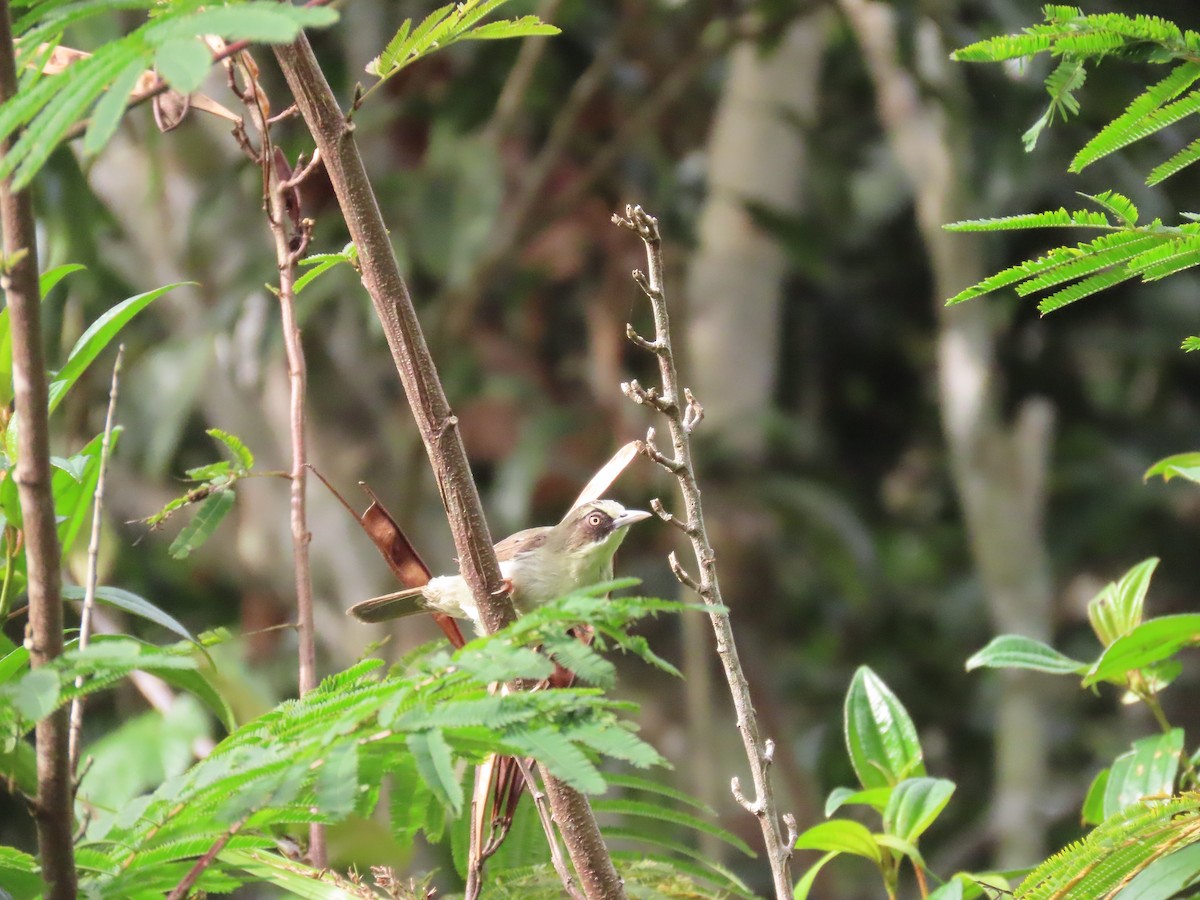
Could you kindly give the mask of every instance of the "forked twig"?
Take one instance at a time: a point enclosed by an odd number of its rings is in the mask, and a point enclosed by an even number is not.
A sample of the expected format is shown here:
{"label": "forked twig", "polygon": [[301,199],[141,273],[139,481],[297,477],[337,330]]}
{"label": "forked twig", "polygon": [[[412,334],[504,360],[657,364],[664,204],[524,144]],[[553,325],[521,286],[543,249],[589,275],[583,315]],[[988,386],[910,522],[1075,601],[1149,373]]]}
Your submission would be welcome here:
{"label": "forked twig", "polygon": [[716,567],[716,558],[707,536],[690,443],[691,433],[703,418],[703,408],[688,389],[681,388],[672,351],[669,319],[664,290],[661,238],[656,219],[637,206],[628,206],[624,215],[614,214],[613,223],[634,231],[645,243],[648,263],[646,274],[636,270],[632,277],[650,301],[655,327],[654,340],[643,338],[630,327],[626,331],[632,342],[654,354],[658,360],[662,388],[645,388],[633,381],[622,385],[622,391],[635,402],[655,408],[667,418],[672,446],[670,457],[657,446],[652,427],[640,448],[644,455],[673,475],[679,484],[685,512],[681,518],[668,512],[660,501],[652,505],[657,515],[687,534],[699,569],[698,577],[688,574],[673,552],[669,557],[670,568],[680,583],[698,594],[711,609],[709,616],[716,635],[717,649],[731,693],[751,772],[755,797],[746,796],[737,776],[730,781],[735,800],[760,821],[778,900],[792,897],[790,862],[796,831],[795,817],[779,815],[768,775],[775,748],[773,741],[761,738],[748,684],[738,656],[728,613],[724,610]]}

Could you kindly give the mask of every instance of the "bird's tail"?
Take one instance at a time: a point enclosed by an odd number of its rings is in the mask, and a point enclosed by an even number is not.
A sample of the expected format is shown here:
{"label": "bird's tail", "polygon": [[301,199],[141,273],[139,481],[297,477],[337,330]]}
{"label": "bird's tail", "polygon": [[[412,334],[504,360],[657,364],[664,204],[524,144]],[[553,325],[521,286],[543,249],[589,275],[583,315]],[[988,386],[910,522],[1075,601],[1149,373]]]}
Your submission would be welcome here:
{"label": "bird's tail", "polygon": [[347,610],[347,614],[365,623],[376,623],[417,614],[430,610],[422,588],[418,587],[383,595],[356,603]]}

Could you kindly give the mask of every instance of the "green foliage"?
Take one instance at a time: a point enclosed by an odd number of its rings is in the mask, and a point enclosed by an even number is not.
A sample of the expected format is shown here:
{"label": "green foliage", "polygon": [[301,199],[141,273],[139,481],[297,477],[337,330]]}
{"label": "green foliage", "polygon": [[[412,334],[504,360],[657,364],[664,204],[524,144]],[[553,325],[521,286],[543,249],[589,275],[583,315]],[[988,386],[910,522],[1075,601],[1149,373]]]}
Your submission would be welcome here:
{"label": "green foliage", "polygon": [[[1065,118],[1080,111],[1076,93],[1086,81],[1086,67],[1109,57],[1169,64],[1170,72],[1133,99],[1123,113],[1109,122],[1076,153],[1069,170],[1077,173],[1094,162],[1200,112],[1200,64],[1197,60],[1200,35],[1157,17],[1111,13],[1087,15],[1073,6],[1049,5],[1043,8],[1045,22],[1025,28],[1022,33],[985,39],[954,52],[953,59],[971,62],[994,62],[1049,54],[1060,61],[1045,81],[1051,104],[1024,136],[1027,151],[1033,149],[1041,132],[1058,116]],[[1200,232],[1195,221],[1169,228],[1157,220],[1139,227],[1136,207],[1125,197],[1110,191],[1089,198],[1105,210],[1104,216],[1085,210],[1070,213],[1065,210],[960,222],[945,227],[957,231],[1000,231],[1024,228],[1072,226],[1099,229],[1111,232],[1091,241],[1051,249],[1041,256],[1001,271],[947,300],[951,305],[1012,285],[1020,296],[1065,284],[1038,303],[1040,312],[1050,312],[1136,277],[1148,283],[1200,265]],[[1147,184],[1159,183],[1200,159],[1200,141],[1193,141],[1148,173]],[[1183,349],[1196,349],[1200,342],[1187,339]]]}
{"label": "green foliage", "polygon": [[1107,231],[1103,236],[1071,246],[1061,246],[1048,251],[1043,255],[1004,270],[964,290],[947,301],[951,305],[1011,286],[1020,297],[1068,284],[1038,302],[1039,311],[1047,313],[1113,285],[1137,277],[1147,283],[1200,264],[1200,224],[1190,222],[1174,227],[1164,226],[1159,219],[1138,226],[1138,209],[1128,198],[1111,190],[1097,195],[1083,195],[1105,210],[1101,213],[1089,210],[1068,211],[1064,209],[1042,213],[958,222],[945,226],[950,231],[981,232],[1043,227],[1081,227]]}
{"label": "green foliage", "polygon": [[411,19],[406,19],[378,57],[367,65],[367,73],[379,78],[381,83],[424,56],[463,40],[497,39],[558,34],[560,30],[555,26],[542,22],[537,16],[527,15],[517,19],[496,21],[482,25],[482,20],[509,0],[466,0],[442,6],[428,15],[414,27]]}
{"label": "green foliage", "polygon": [[[180,93],[197,90],[213,60],[203,37],[212,34],[228,40],[281,43],[292,42],[303,28],[329,26],[338,16],[330,7],[296,6],[260,0],[212,4],[191,0],[178,0],[166,5],[143,0],[125,0],[116,4],[103,0],[86,0],[69,4],[50,2],[31,4],[13,24],[19,43],[18,65],[23,70],[19,93],[0,109],[0,139],[20,134],[0,163],[0,177],[14,176],[18,187],[27,185],[63,139],[90,114],[84,145],[86,153],[98,153],[115,131],[125,111],[126,98],[143,71],[157,66],[162,78]],[[98,16],[112,15],[119,10],[145,10],[145,20],[128,34],[103,44],[90,56],[75,61],[58,75],[42,75],[43,44],[59,44],[66,29]]]}
{"label": "green foliage", "polygon": [[[919,839],[946,807],[956,787],[951,781],[926,776],[921,748],[915,727],[902,703],[873,671],[861,666],[847,691],[845,706],[845,737],[849,756],[862,788],[839,787],[830,794],[824,808],[827,817],[847,803],[870,806],[881,818],[882,831],[875,833],[856,820],[830,818],[803,831],[796,840],[795,849],[821,851],[825,854],[805,871],[793,890],[796,900],[806,900],[822,867],[844,853],[870,860],[879,870],[888,897],[895,897],[903,861],[907,859],[914,868],[922,872],[927,868],[918,848]],[[978,891],[972,877],[959,873],[962,880]]]}
{"label": "green foliage", "polygon": [[220,429],[207,429],[207,434],[222,444],[232,458],[189,469],[185,472],[186,480],[196,485],[180,496],[171,500],[162,509],[143,520],[152,528],[156,528],[183,507],[200,504],[196,514],[172,541],[168,551],[174,559],[183,559],[205,544],[232,508],[235,500],[235,486],[237,482],[253,474],[254,456],[241,439]]}
{"label": "green foliage", "polygon": [[[78,850],[84,890],[94,897],[147,897],[171,890],[199,857],[220,841],[228,841],[201,881],[211,891],[224,890],[270,871],[275,883],[287,883],[289,873],[308,872],[273,854],[272,830],[309,822],[333,822],[352,814],[368,815],[378,801],[384,781],[391,781],[393,829],[408,840],[421,831],[435,839],[464,806],[464,763],[477,763],[492,753],[528,755],[575,788],[598,794],[608,786],[599,764],[604,756],[645,766],[661,764],[661,757],[626,726],[620,715],[633,709],[590,687],[493,693],[488,683],[495,674],[535,680],[545,674],[548,660],[527,643],[554,622],[589,623],[613,645],[647,657],[627,633],[630,620],[683,606],[648,598],[602,599],[611,584],[552,603],[534,624],[521,621],[505,632],[476,640],[450,655],[443,648],[409,662],[405,670],[382,675],[382,662],[370,659],[325,680],[304,698],[284,703],[229,734],[206,759],[168,777],[150,793],[112,803],[111,784],[85,781],[79,798],[92,812]],[[99,641],[85,651],[73,650],[36,671],[27,671],[27,656],[0,659],[0,728],[7,746],[19,742],[39,718],[80,695],[111,686],[135,668],[170,677],[182,671],[198,676],[196,654],[189,643],[158,649],[124,637]],[[738,839],[683,811],[626,797],[612,801],[608,811],[626,821],[639,818],[706,830],[748,851]],[[710,880],[746,893],[743,885],[715,864],[693,863]],[[0,856],[0,866],[20,872],[27,859]],[[620,830],[619,835],[640,841],[651,828]],[[621,775],[623,787],[645,787],[649,783]],[[678,853],[682,849],[662,838],[656,844]],[[599,654],[581,643],[581,654]],[[338,879],[317,879],[327,887]]]}
{"label": "green foliage", "polygon": [[1200,77],[1200,67],[1194,60],[1200,44],[1200,34],[1181,30],[1171,22],[1154,16],[1114,14],[1085,15],[1080,8],[1050,4],[1043,8],[1045,22],[1025,28],[1022,33],[985,39],[956,51],[951,58],[966,62],[992,62],[1033,57],[1046,52],[1060,61],[1045,80],[1051,104],[1024,135],[1025,149],[1032,151],[1045,128],[1057,117],[1065,119],[1080,112],[1076,93],[1086,81],[1086,66],[1110,57],[1177,64],[1166,77],[1136,98],[1121,116],[1110,123],[1075,158],[1070,169],[1077,172],[1092,162],[1196,112],[1200,105],[1200,91],[1172,103]]}
{"label": "green foliage", "polygon": [[1113,815],[1081,841],[1069,846],[1047,860],[1030,874],[1013,895],[1018,900],[1056,900],[1074,897],[1099,897],[1110,896],[1155,862],[1200,840],[1200,794],[1188,794],[1163,801],[1137,803]]}

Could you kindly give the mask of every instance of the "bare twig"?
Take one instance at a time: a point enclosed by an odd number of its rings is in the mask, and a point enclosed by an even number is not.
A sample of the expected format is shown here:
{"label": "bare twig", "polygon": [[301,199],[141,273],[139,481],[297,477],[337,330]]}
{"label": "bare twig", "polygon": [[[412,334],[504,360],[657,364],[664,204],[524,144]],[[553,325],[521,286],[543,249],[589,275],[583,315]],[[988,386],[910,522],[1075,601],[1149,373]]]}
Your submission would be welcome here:
{"label": "bare twig", "polygon": [[[93,627],[93,618],[98,575],[98,559],[106,472],[110,451],[121,367],[124,351],[124,343],[118,349],[112,372],[108,406],[100,451],[98,476],[94,493],[92,526],[87,555],[87,564],[78,645],[81,650],[89,645]],[[78,771],[85,696],[81,694],[73,700],[70,715],[69,742],[70,767],[73,773]],[[75,683],[77,688],[82,686],[84,677],[78,676]]]}
{"label": "bare twig", "polygon": [[217,839],[209,849],[193,866],[184,877],[167,896],[165,900],[184,900],[204,872],[212,863],[229,842],[240,830],[246,820],[239,820]]}
{"label": "bare twig", "polygon": [[[59,545],[51,487],[48,414],[48,390],[41,324],[36,234],[32,198],[29,190],[14,191],[12,175],[0,182],[0,222],[3,228],[3,264],[0,277],[10,315],[15,415],[20,417],[15,468],[10,475],[17,484],[23,521],[26,551],[29,616],[26,639],[32,669],[43,666],[60,656],[64,648]],[[77,884],[74,862],[68,708],[64,707],[39,720],[35,728],[38,793],[35,808],[42,876],[48,885],[45,896],[51,900],[75,897]],[[9,1],[0,0],[0,104],[8,101],[18,93]],[[0,154],[8,153],[19,135],[14,134],[0,146]]]}
{"label": "bare twig", "polygon": [[[456,419],[452,415],[406,285],[399,271],[389,236],[353,134],[353,125],[338,105],[304,34],[293,43],[273,48],[299,109],[317,144],[351,236],[358,250],[361,276],[379,318],[438,483],[464,578],[473,594],[487,632],[492,633],[515,620],[515,612],[498,565]],[[543,781],[586,896],[594,900],[625,897],[624,889],[585,797],[549,776]]]}
{"label": "bare twig", "polygon": [[[652,428],[643,447],[644,454],[676,477],[686,511],[684,532],[688,535],[699,570],[699,578],[688,575],[672,552],[669,561],[675,576],[699,595],[707,606],[723,606],[714,552],[707,538],[699,490],[691,454],[690,433],[702,416],[702,408],[688,390],[681,389],[672,351],[668,311],[664,294],[661,238],[656,219],[637,206],[630,206],[624,216],[614,215],[614,223],[634,231],[645,243],[648,261],[648,274],[635,273],[635,279],[650,300],[655,324],[654,354],[658,358],[662,390],[640,388],[635,382],[621,387],[635,402],[647,403],[647,397],[653,396],[652,405],[667,417],[673,448],[673,458],[668,457],[656,447]],[[728,613],[714,611],[709,614],[716,638],[716,645],[732,697],[751,772],[755,797],[746,796],[737,777],[732,778],[731,788],[737,803],[760,820],[777,899],[784,900],[793,896],[790,869],[795,821],[790,817],[780,818],[769,778],[769,769],[775,749],[773,741],[761,738],[747,680],[738,657]]]}
{"label": "bare twig", "polygon": [[[296,594],[299,692],[302,697],[317,686],[313,593],[309,549],[311,538],[307,520],[307,464],[306,401],[307,369],[301,334],[296,315],[294,286],[298,261],[304,256],[310,241],[312,222],[301,218],[298,187],[320,158],[315,152],[312,162],[292,170],[281,151],[274,146],[270,132],[271,122],[263,89],[257,79],[257,68],[245,54],[235,59],[246,61],[239,68],[246,81],[244,90],[233,87],[251,112],[248,118],[259,130],[259,145],[256,151],[243,130],[234,130],[240,146],[261,169],[267,222],[273,238],[278,272],[278,296],[289,383],[289,430],[292,460],[290,471],[290,521]],[[310,827],[308,859],[316,869],[328,865],[325,825],[314,822]]]}

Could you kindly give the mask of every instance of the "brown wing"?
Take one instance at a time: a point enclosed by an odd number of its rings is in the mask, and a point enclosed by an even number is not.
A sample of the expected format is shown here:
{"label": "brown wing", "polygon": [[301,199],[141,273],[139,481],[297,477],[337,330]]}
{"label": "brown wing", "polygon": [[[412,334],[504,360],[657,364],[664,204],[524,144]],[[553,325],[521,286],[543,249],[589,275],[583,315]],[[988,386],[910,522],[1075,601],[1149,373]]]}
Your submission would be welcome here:
{"label": "brown wing", "polygon": [[538,548],[545,543],[551,530],[551,526],[541,526],[523,530],[513,534],[494,546],[498,560],[502,562],[513,559],[518,554]]}

